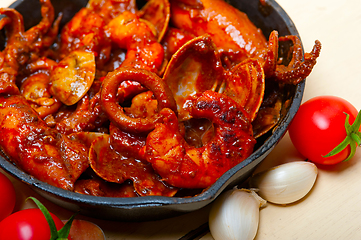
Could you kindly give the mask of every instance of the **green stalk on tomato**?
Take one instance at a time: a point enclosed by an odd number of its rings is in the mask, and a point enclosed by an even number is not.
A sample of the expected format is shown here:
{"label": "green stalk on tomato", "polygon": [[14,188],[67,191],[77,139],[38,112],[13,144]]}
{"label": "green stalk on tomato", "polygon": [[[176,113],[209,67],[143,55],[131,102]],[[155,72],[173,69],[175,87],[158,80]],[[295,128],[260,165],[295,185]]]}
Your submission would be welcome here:
{"label": "green stalk on tomato", "polygon": [[353,157],[356,151],[356,147],[360,144],[361,133],[359,132],[361,123],[361,115],[353,105],[344,99],[334,96],[318,96],[307,101],[301,105],[290,126],[288,131],[293,144],[299,152],[309,160],[319,164],[330,165],[349,160]]}

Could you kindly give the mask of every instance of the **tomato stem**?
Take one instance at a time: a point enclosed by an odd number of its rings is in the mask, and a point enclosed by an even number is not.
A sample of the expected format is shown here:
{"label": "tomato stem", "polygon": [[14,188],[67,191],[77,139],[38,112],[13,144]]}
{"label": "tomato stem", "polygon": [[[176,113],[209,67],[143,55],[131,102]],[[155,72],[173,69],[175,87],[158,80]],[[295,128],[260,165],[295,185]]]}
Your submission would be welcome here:
{"label": "tomato stem", "polygon": [[68,238],[71,226],[72,223],[76,214],[73,215],[59,231],[57,231],[54,221],[46,207],[38,200],[36,198],[32,197],[28,197],[27,199],[32,199],[41,211],[45,217],[49,225],[51,235],[50,240],[67,240]]}
{"label": "tomato stem", "polygon": [[346,113],[345,128],[347,136],[346,137],[342,142],[326,155],[322,157],[329,157],[337,154],[347,147],[349,144],[351,149],[349,156],[343,161],[347,161],[353,157],[356,151],[356,146],[360,146],[361,144],[361,133],[359,130],[361,123],[361,110],[360,110],[353,124],[351,126],[349,123],[349,114]]}
{"label": "tomato stem", "polygon": [[54,222],[49,212],[46,208],[40,201],[33,197],[31,197],[27,198],[33,200],[38,207],[41,211],[46,219],[50,228],[50,231],[51,235],[50,240],[56,240],[58,236],[56,227]]}
{"label": "tomato stem", "polygon": [[65,223],[64,227],[59,230],[58,233],[59,238],[57,239],[59,240],[63,239],[67,239],[67,238],[69,235],[70,230],[72,223],[74,219],[77,214],[76,212],[75,214],[71,216],[69,220]]}
{"label": "tomato stem", "polygon": [[361,141],[360,136],[354,133],[351,133],[350,137],[358,144],[356,145],[361,145]]}

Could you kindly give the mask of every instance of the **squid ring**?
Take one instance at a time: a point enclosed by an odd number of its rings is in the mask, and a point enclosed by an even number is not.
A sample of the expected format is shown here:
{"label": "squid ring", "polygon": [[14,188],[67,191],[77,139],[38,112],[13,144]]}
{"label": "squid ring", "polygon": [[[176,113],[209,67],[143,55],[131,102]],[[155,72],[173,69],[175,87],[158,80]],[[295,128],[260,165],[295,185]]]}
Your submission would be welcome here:
{"label": "squid ring", "polygon": [[142,69],[138,69],[127,67],[121,67],[107,75],[102,84],[101,95],[101,102],[103,109],[113,124],[125,131],[136,133],[149,132],[155,128],[155,124],[162,121],[162,115],[158,113],[149,118],[133,118],[125,114],[123,108],[118,104],[117,95],[118,89],[122,82],[129,80],[132,80],[138,82],[148,89],[152,91],[158,102],[158,111],[164,108],[169,108],[175,112],[177,112],[177,106],[170,89],[158,75],[149,71]]}

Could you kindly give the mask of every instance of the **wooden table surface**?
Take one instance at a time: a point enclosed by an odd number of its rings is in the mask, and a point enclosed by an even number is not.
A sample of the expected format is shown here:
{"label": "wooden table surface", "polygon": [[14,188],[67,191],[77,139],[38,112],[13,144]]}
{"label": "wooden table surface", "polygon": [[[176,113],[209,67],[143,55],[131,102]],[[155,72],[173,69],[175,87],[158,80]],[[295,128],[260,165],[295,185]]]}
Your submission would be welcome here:
{"label": "wooden table surface", "polygon": [[[307,80],[303,102],[318,95],[335,95],[346,99],[352,103],[357,109],[361,109],[361,0],[278,0],[278,2],[290,16],[294,22],[301,36],[306,51],[310,51],[316,39],[320,40],[322,44],[322,51],[315,68]],[[269,204],[260,211],[260,224],[256,240],[276,240],[305,239],[312,240],[361,239],[361,150],[359,150],[351,161],[328,167],[319,167],[319,174],[315,185],[311,192],[302,200],[294,204],[283,206]],[[107,239],[148,239],[167,240],[178,239],[207,221],[209,206],[201,210],[173,218],[159,221],[135,223],[111,222],[80,216],[76,217],[89,220],[99,225],[104,231]],[[287,134],[260,166],[259,170],[290,161],[304,159],[297,153]],[[26,186],[16,180],[12,179],[17,191],[17,201],[16,210],[34,206],[30,203],[24,203],[24,199],[30,195],[38,197],[49,209],[63,219],[67,219],[73,214],[42,198]],[[0,7],[9,6],[14,0],[0,0]],[[213,239],[209,233],[200,239],[204,240]]]}

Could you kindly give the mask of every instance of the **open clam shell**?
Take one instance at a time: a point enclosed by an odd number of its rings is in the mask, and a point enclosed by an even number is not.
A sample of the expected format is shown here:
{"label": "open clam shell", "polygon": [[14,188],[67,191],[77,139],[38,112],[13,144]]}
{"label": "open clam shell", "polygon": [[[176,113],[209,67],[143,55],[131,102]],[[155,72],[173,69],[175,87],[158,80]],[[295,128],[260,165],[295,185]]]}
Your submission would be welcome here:
{"label": "open clam shell", "polygon": [[[182,197],[168,197],[154,196],[121,198],[101,197],[89,196],[64,190],[45,183],[25,173],[6,159],[6,156],[0,158],[0,166],[9,173],[30,186],[36,191],[51,201],[73,211],[78,211],[82,214],[99,218],[126,221],[143,221],[161,219],[178,215],[188,212],[200,209],[210,203],[224,190],[242,182],[249,177],[255,168],[270,152],[286,132],[288,126],[300,106],[305,85],[304,80],[299,84],[285,89],[286,94],[281,101],[282,114],[280,116],[280,120],[277,126],[273,131],[259,138],[253,154],[244,161],[228,171],[218,179],[216,183],[201,193],[195,196],[186,198]],[[257,27],[261,28],[265,36],[268,36],[272,30],[277,29],[280,35],[294,35],[299,36],[296,28],[292,21],[285,11],[273,0],[268,0],[265,6],[261,5],[259,1],[239,0],[231,0],[227,2],[246,13],[251,20]],[[41,18],[39,0],[27,0],[25,1],[16,1],[11,7],[16,8],[24,17],[25,29],[37,24]],[[86,6],[87,0],[64,0],[58,1],[52,1],[57,15],[61,10],[64,14],[61,26],[66,22],[82,7]],[[5,35],[3,32],[0,36],[0,45],[4,47],[5,41]],[[286,42],[282,53],[286,58],[289,47]]]}

